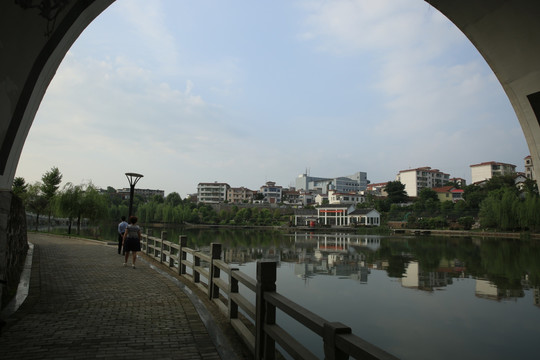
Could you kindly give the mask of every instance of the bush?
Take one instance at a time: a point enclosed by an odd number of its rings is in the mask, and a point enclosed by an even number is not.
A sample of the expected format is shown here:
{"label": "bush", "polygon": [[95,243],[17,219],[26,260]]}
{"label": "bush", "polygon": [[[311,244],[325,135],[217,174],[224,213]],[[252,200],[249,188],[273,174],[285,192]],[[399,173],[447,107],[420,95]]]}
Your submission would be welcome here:
{"label": "bush", "polygon": [[464,230],[470,230],[475,222],[474,218],[471,216],[464,216],[466,217],[461,217],[458,219],[458,223],[462,226]]}

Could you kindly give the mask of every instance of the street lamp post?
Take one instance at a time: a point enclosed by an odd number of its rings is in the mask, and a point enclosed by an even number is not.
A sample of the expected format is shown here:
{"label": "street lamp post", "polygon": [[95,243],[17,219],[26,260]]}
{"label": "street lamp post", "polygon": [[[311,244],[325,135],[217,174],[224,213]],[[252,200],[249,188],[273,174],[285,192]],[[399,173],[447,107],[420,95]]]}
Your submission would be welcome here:
{"label": "street lamp post", "polygon": [[130,193],[129,206],[128,217],[132,216],[132,207],[133,203],[134,193],[135,186],[139,180],[143,177],[143,175],[135,173],[125,173],[126,176],[128,180],[130,187]]}

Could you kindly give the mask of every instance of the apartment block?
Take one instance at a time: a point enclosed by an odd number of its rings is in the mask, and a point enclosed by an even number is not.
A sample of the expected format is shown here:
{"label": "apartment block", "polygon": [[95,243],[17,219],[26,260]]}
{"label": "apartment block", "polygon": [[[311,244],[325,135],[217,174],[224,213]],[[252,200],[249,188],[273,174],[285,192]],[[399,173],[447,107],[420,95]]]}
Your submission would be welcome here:
{"label": "apartment block", "polygon": [[436,169],[431,169],[431,167],[420,167],[420,168],[405,170],[401,170],[396,177],[396,181],[399,181],[405,185],[405,190],[408,196],[413,197],[417,197],[422,188],[429,188],[442,187],[448,183],[450,178],[449,174],[444,173]]}
{"label": "apartment block", "polygon": [[254,197],[254,194],[256,194],[256,191],[251,190],[244,187],[232,187],[227,189],[227,201],[230,203],[239,203],[252,202]]}
{"label": "apartment block", "polygon": [[472,184],[483,181],[488,180],[495,176],[500,176],[504,175],[515,174],[516,165],[492,161],[491,161],[477,164],[470,165],[471,171]]}
{"label": "apartment block", "polygon": [[215,182],[213,183],[199,183],[197,187],[197,196],[198,202],[207,203],[217,203],[224,202],[227,198],[227,192],[230,187],[227,183],[221,183]]}

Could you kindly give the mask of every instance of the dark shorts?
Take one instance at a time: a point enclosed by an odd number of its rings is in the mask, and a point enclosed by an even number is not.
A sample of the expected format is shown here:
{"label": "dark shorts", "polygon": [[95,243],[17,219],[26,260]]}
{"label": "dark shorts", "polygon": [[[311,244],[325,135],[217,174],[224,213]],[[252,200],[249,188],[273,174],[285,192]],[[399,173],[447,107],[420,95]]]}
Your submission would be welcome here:
{"label": "dark shorts", "polygon": [[124,250],[125,252],[132,251],[141,251],[141,247],[140,240],[137,238],[126,238],[124,245]]}

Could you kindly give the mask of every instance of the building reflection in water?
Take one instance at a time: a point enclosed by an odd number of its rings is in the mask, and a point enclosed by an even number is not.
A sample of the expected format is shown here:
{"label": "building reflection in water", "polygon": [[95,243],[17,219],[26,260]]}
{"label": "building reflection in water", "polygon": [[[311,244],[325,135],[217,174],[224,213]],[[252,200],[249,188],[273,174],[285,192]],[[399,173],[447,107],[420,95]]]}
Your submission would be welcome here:
{"label": "building reflection in water", "polygon": [[372,271],[387,271],[391,277],[398,278],[402,287],[417,290],[430,292],[441,290],[464,278],[475,278],[475,284],[474,295],[478,298],[489,300],[502,301],[516,300],[525,296],[525,290],[532,290],[534,305],[540,307],[540,288],[533,286],[529,286],[527,274],[522,277],[521,283],[516,286],[502,289],[487,277],[473,276],[467,273],[466,264],[457,259],[438,259],[435,266],[431,266],[429,271],[423,270],[423,264],[421,260],[416,259],[415,254],[404,252],[400,254],[403,260],[403,271],[396,274],[391,275],[391,259],[382,257],[380,251],[382,237],[370,235],[294,233],[289,241],[279,242],[271,246],[239,248],[235,247],[224,249],[224,259],[230,263],[243,264],[253,262],[259,259],[270,259],[278,261],[278,266],[282,262],[294,263],[294,275],[307,281],[315,276],[333,276],[342,279],[350,279],[362,284],[367,284]]}

